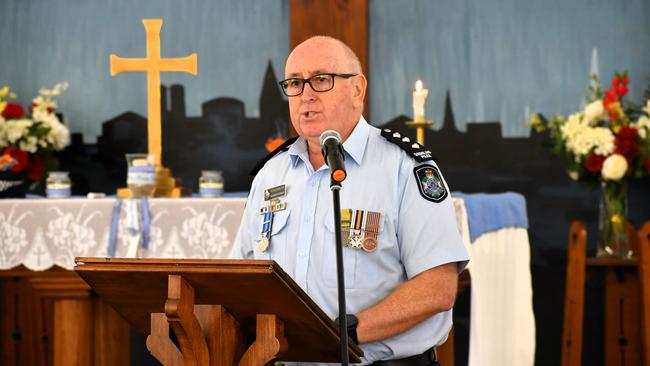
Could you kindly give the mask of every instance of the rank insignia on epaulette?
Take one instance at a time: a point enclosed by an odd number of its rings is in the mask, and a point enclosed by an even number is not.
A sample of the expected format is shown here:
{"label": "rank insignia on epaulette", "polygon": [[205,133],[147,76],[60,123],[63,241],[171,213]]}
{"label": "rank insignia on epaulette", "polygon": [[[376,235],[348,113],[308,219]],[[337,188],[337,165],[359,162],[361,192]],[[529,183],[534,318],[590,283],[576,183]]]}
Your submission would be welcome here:
{"label": "rank insignia on epaulette", "polygon": [[393,131],[389,129],[383,129],[380,134],[388,141],[395,144],[405,151],[408,155],[412,157],[418,162],[424,162],[430,160],[435,160],[432,152],[421,145],[417,143],[412,141],[409,137],[403,136],[398,132]]}
{"label": "rank insignia on epaulette", "polygon": [[443,201],[447,197],[448,193],[443,180],[437,167],[427,164],[421,165],[414,168],[414,172],[419,191],[423,198],[436,203]]}

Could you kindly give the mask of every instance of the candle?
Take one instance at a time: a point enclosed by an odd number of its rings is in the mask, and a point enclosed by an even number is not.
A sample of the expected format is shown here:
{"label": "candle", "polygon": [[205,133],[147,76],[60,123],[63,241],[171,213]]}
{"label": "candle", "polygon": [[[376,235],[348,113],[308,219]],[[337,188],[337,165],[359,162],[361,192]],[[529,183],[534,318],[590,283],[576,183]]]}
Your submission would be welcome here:
{"label": "candle", "polygon": [[425,121],[425,117],[424,108],[425,100],[428,94],[428,89],[424,89],[423,85],[421,80],[417,80],[415,84],[415,89],[413,92],[413,101],[414,119],[416,122],[420,122]]}

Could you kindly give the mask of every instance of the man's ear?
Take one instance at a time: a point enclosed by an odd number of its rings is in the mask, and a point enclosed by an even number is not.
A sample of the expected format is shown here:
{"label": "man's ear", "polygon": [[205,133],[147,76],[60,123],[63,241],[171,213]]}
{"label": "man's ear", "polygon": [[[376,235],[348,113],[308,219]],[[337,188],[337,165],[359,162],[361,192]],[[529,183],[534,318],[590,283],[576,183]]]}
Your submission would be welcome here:
{"label": "man's ear", "polygon": [[359,74],[359,75],[353,78],[353,91],[352,89],[353,97],[353,103],[354,107],[363,108],[364,101],[367,85],[367,80],[363,74]]}

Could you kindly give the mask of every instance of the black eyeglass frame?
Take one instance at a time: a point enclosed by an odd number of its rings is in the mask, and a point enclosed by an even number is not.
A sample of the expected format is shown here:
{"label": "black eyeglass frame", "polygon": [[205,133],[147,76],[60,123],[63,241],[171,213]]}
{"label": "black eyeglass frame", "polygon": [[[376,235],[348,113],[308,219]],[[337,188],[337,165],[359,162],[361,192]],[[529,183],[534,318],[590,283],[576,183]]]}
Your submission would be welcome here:
{"label": "black eyeglass frame", "polygon": [[[293,77],[294,78],[288,78],[279,82],[279,84],[284,94],[288,97],[300,96],[304,91],[305,85],[309,84],[312,90],[316,92],[326,92],[332,90],[334,87],[335,83],[334,81],[336,77],[341,77],[347,79],[358,75],[360,74],[355,74],[341,73],[343,74],[335,73],[320,73],[310,77],[306,79]],[[311,83],[311,79],[324,75],[328,75],[332,77],[332,84],[330,88],[325,90],[316,90]],[[302,87],[299,93],[293,95],[289,95],[284,85],[284,84],[291,80],[298,80],[302,81]]]}

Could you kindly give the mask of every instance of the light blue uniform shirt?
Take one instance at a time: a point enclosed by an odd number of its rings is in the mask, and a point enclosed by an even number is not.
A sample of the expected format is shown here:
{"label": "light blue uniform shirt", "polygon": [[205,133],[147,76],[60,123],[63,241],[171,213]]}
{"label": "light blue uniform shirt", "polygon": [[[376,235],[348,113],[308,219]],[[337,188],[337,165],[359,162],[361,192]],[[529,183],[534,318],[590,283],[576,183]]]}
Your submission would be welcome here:
{"label": "light blue uniform shirt", "polygon": [[[347,313],[357,313],[377,303],[406,281],[424,271],[446,263],[459,262],[458,271],[462,270],[467,262],[468,256],[458,231],[452,200],[449,195],[439,203],[424,199],[419,190],[414,168],[423,164],[436,165],[433,161],[419,163],[400,148],[380,135],[380,130],[370,125],[362,118],[344,144],[347,179],[342,183],[340,208],[382,213],[376,251],[372,252],[347,247],[343,247],[346,293]],[[268,161],[253,181],[240,229],[235,242],[233,258],[274,259],[320,307],[333,319],[338,316],[337,287],[332,195],[329,187],[330,173],[326,164],[315,172],[309,160],[306,141],[300,137],[288,149]],[[361,345],[364,352],[363,365],[378,360],[396,359],[419,354],[432,346],[443,344],[452,325],[452,312],[438,313],[405,333],[382,341]],[[264,200],[264,189],[286,185],[286,209],[274,213],[270,242],[267,251],[261,252],[257,246],[261,237],[263,219],[258,210],[270,203]]]}

